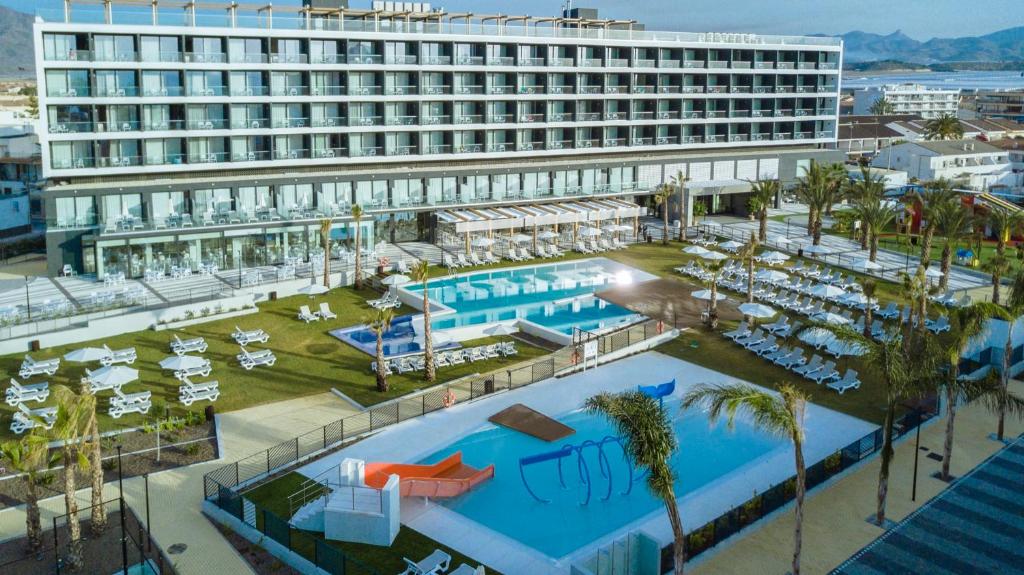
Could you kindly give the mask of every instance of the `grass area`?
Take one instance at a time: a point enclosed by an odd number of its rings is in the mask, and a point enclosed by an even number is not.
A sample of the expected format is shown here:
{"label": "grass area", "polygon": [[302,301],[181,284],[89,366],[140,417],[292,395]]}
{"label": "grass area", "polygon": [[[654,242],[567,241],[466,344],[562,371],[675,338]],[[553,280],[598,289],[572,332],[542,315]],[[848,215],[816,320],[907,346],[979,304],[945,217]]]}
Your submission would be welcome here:
{"label": "grass area", "polygon": [[[403,525],[391,547],[335,541],[329,541],[328,544],[339,549],[364,564],[375,569],[381,574],[398,573],[405,569],[403,557],[419,560],[427,556],[436,549],[440,549],[452,556],[451,568],[454,569],[463,562],[475,567],[481,563],[441,544],[415,530]],[[298,473],[292,472],[244,493],[245,497],[284,519],[289,517],[287,497],[298,490],[306,478]],[[322,539],[323,534],[318,532],[302,531],[306,535]],[[498,572],[488,567],[486,570],[488,574]],[[256,519],[261,523],[262,519],[259,514]],[[293,528],[292,532],[301,531]]]}
{"label": "grass area", "polygon": [[[362,323],[370,311],[364,300],[380,295],[370,290],[357,291],[343,287],[311,300],[306,296],[297,296],[259,304],[259,313],[201,324],[181,329],[162,331],[145,330],[106,339],[47,349],[31,355],[36,359],[61,357],[70,350],[107,343],[113,349],[134,346],[140,358],[131,367],[140,371],[139,381],[126,385],[125,392],[152,391],[154,404],[148,415],[129,414],[115,420],[106,415],[109,392],[100,392],[100,425],[103,430],[140,425],[162,414],[166,405],[172,415],[179,416],[188,410],[201,412],[207,404],[202,401],[187,408],[178,403],[178,382],[171,373],[160,369],[158,362],[169,355],[169,343],[175,333],[183,339],[199,336],[206,338],[209,348],[202,356],[213,361],[211,378],[220,382],[221,396],[214,405],[218,411],[231,411],[265,403],[325,392],[335,387],[362,404],[371,405],[427,386],[420,373],[389,376],[389,392],[377,393],[370,365],[373,358],[343,343],[326,332],[333,329]],[[267,345],[253,344],[250,349],[272,349],[278,358],[274,367],[258,367],[248,372],[239,366],[235,356],[240,348],[229,335],[236,325],[244,329],[262,328],[271,335]],[[514,360],[494,359],[438,369],[438,383],[478,372],[483,373],[546,354],[542,349],[517,341],[518,356]],[[70,385],[77,393],[85,368],[97,366],[63,361],[55,377],[47,378],[51,385]],[[325,300],[339,317],[335,320],[304,323],[296,318],[298,307],[304,304],[318,304]],[[16,375],[24,355],[19,353],[0,357],[0,369]],[[8,425],[13,409],[2,403],[0,407],[0,438],[11,436]],[[463,342],[467,345],[479,345],[509,339],[505,337]],[[412,308],[402,307],[397,314],[415,313]],[[30,382],[41,381],[43,377],[33,377]]]}

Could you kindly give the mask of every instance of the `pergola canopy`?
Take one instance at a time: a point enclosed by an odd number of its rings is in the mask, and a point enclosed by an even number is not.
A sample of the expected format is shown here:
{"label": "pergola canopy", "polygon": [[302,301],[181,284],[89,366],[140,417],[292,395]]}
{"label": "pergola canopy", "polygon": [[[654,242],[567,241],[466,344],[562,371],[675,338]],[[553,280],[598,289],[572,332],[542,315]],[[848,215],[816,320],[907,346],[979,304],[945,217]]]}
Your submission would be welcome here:
{"label": "pergola canopy", "polygon": [[457,233],[462,233],[559,224],[566,224],[605,220],[617,218],[632,218],[643,214],[643,208],[633,203],[615,199],[592,200],[486,208],[475,208],[439,211],[437,215],[440,223],[453,224]]}

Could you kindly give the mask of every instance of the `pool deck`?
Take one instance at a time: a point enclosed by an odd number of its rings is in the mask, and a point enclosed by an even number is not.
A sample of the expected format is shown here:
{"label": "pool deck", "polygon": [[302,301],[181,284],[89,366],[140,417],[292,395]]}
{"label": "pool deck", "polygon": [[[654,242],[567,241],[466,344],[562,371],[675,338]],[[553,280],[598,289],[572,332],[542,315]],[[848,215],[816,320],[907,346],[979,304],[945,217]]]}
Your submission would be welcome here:
{"label": "pool deck", "polygon": [[[482,400],[463,404],[391,427],[348,448],[298,469],[300,473],[312,477],[350,457],[374,461],[415,462],[485,425],[489,416],[516,403],[523,403],[541,412],[554,415],[577,409],[585,399],[599,392],[616,392],[631,388],[638,383],[636,373],[644,373],[644,383],[658,383],[675,378],[679,383],[675,395],[681,395],[693,385],[700,383],[722,383],[736,380],[724,375],[656,352],[649,352],[560,379],[552,379]],[[660,509],[556,560],[440,505],[408,498],[402,501],[402,522],[499,570],[509,573],[565,574],[573,561],[633,529],[642,529],[663,543],[671,542],[671,532],[665,513]],[[748,499],[755,490],[761,491],[792,476],[792,450],[787,446],[772,451],[746,464],[712,485],[706,486],[680,499],[680,508],[688,526],[699,526],[722,512]],[[806,417],[808,443],[805,447],[805,455],[810,465],[871,431],[876,426],[852,417],[811,404]],[[424,438],[420,441],[409,441],[409,437]]]}

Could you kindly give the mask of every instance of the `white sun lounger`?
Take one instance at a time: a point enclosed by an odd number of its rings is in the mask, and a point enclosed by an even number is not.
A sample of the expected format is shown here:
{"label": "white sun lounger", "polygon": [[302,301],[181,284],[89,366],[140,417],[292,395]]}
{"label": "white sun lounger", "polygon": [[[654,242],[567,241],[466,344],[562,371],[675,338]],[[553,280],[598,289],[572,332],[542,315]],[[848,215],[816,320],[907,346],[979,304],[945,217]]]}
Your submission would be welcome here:
{"label": "white sun lounger", "polygon": [[447,573],[447,575],[486,575],[485,569],[482,565],[475,568],[463,563],[456,569]]}
{"label": "white sun lounger", "polygon": [[246,370],[250,370],[257,366],[273,366],[276,361],[276,357],[271,350],[261,350],[249,353],[246,349],[242,348],[242,353],[237,356],[241,366]]}
{"label": "white sun lounger", "polygon": [[87,368],[85,370],[85,376],[80,379],[81,383],[88,385],[90,393],[95,394],[101,391],[105,391],[110,390],[119,391],[123,384],[120,383],[116,385],[98,381],[93,378],[93,372]]}
{"label": "white sun lounger", "polygon": [[116,419],[127,413],[138,413],[143,414],[147,413],[152,404],[151,399],[152,391],[146,391],[129,394],[123,394],[119,389],[115,389],[115,396],[111,398],[108,413],[111,417]]}
{"label": "white sun lounger", "polygon": [[331,311],[328,302],[321,302],[319,305],[319,315],[324,319],[336,319],[337,315]]}
{"label": "white sun lounger", "polygon": [[236,326],[234,331],[232,333],[232,338],[240,345],[244,346],[254,342],[265,343],[269,340],[269,334],[261,329],[250,330],[246,331]]}
{"label": "white sun lounger", "polygon": [[212,371],[212,365],[209,360],[206,360],[204,364],[196,367],[174,371],[174,376],[180,381],[184,381],[191,377],[196,376],[205,377],[209,376]]}
{"label": "white sun lounger", "polygon": [[724,332],[722,335],[727,338],[731,339],[734,341],[739,338],[749,336],[751,332],[746,321],[742,321],[736,329],[728,332]]}
{"label": "white sun lounger", "polygon": [[847,369],[847,370],[843,377],[839,380],[827,383],[827,387],[836,391],[840,394],[843,394],[846,390],[859,388],[861,383],[858,377],[858,373],[852,369]]}
{"label": "white sun lounger", "polygon": [[34,375],[45,374],[51,376],[55,374],[59,367],[60,362],[60,358],[55,358],[38,362],[32,359],[29,355],[25,355],[24,359],[19,371],[19,375],[22,379],[26,379]]}
{"label": "white sun lounger", "polygon": [[188,406],[197,401],[206,400],[213,402],[217,400],[219,396],[219,382],[215,380],[205,382],[193,383],[186,379],[183,385],[179,386],[179,400],[183,405]]}
{"label": "white sun lounger", "polygon": [[30,409],[24,404],[18,404],[17,409],[19,410],[14,413],[10,429],[14,434],[20,434],[35,427],[40,426],[48,430],[52,428],[56,422],[58,407],[45,407],[37,409]]}
{"label": "white sun lounger", "polygon": [[100,359],[100,363],[105,366],[123,363],[128,364],[132,364],[136,361],[137,357],[136,349],[133,347],[116,350],[111,350],[106,344],[102,348],[107,351],[108,355]]}
{"label": "white sun lounger", "polygon": [[23,384],[12,378],[10,380],[11,387],[6,390],[5,401],[11,407],[30,401],[43,402],[47,399],[50,393],[48,382],[44,382],[32,384]]}
{"label": "white sun lounger", "polygon": [[511,341],[508,341],[503,344],[503,353],[506,357],[511,356],[517,355],[518,352],[515,346],[515,343]]}
{"label": "white sun lounger", "polygon": [[805,377],[814,381],[819,384],[829,380],[835,379],[839,377],[838,371],[835,370],[835,363],[831,360],[829,360],[824,363],[820,369],[811,374],[805,375]]}
{"label": "white sun lounger", "polygon": [[820,355],[814,354],[809,362],[791,370],[796,374],[806,377],[821,369],[822,365],[822,359]]}
{"label": "white sun lounger", "polygon": [[438,575],[447,571],[450,565],[451,560],[451,556],[443,551],[436,549],[427,557],[420,561],[415,562],[407,558],[402,558],[408,567],[399,575]]}
{"label": "white sun lounger", "polygon": [[321,319],[319,314],[310,311],[308,305],[301,305],[298,314],[298,319],[302,320],[307,323],[314,321],[318,321]]}
{"label": "white sun lounger", "polygon": [[180,339],[178,335],[174,334],[174,340],[170,344],[171,351],[179,356],[195,352],[202,353],[206,351],[208,346],[204,338],[200,337],[184,340]]}

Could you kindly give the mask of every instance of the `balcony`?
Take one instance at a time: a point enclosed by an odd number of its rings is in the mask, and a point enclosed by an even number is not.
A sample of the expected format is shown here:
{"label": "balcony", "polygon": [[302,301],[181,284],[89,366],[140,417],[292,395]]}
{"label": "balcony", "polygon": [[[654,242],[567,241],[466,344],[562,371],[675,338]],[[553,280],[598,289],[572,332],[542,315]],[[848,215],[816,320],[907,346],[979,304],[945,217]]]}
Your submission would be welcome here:
{"label": "balcony", "polygon": [[407,85],[405,86],[391,86],[386,89],[386,95],[413,95],[417,94],[418,88],[414,85]]}
{"label": "balcony", "polygon": [[750,61],[732,61],[731,64],[731,68],[736,69],[750,69],[752,64]]}
{"label": "balcony", "polygon": [[72,88],[64,90],[47,89],[47,95],[51,97],[90,97],[91,92],[88,86],[81,86],[77,88]]}
{"label": "balcony", "polygon": [[420,58],[422,65],[450,65],[452,61],[451,56],[424,56]]}
{"label": "balcony", "polygon": [[291,117],[293,118],[282,118],[273,121],[273,128],[303,128],[309,126],[309,119],[307,118]]}
{"label": "balcony", "polygon": [[524,123],[536,123],[544,121],[544,113],[528,113],[526,114],[520,114],[519,118],[519,122]]}
{"label": "balcony", "polygon": [[698,119],[703,118],[703,111],[697,110],[688,110],[682,112],[681,115],[683,119]]}
{"label": "balcony", "polygon": [[383,86],[350,86],[348,90],[349,95],[381,95],[383,91]]}
{"label": "balcony", "polygon": [[305,54],[287,53],[270,53],[270,63],[293,64],[303,64],[308,62],[308,58]]}
{"label": "balcony", "polygon": [[348,121],[349,126],[371,126],[382,125],[382,116],[351,116]]}
{"label": "balcony", "polygon": [[117,156],[113,157],[101,157],[97,158],[97,167],[125,167],[138,166],[142,165],[143,157],[141,156]]}
{"label": "balcony", "polygon": [[137,86],[111,87],[103,87],[97,86],[95,92],[95,97],[133,97],[138,96],[139,91]]}
{"label": "balcony", "polygon": [[487,60],[487,66],[513,66],[515,63],[515,57],[497,56],[489,56]]}
{"label": "balcony", "polygon": [[703,139],[702,136],[696,135],[685,135],[687,136],[682,136],[681,141],[682,144],[696,144],[701,143]]}
{"label": "balcony", "polygon": [[793,115],[793,109],[775,109],[775,117],[789,117]]}
{"label": "balcony", "polygon": [[482,123],[484,119],[482,115],[461,115],[456,117],[455,118],[455,124],[477,124]]}
{"label": "balcony", "polygon": [[484,58],[476,56],[458,56],[458,65],[484,65]]}
{"label": "balcony", "polygon": [[389,147],[386,151],[386,155],[391,156],[405,156],[418,154],[418,147],[414,145],[396,145],[398,146]]}
{"label": "balcony", "polygon": [[630,117],[633,120],[650,120],[654,118],[654,112],[650,111],[640,111],[636,112],[633,112]]}
{"label": "balcony", "polygon": [[382,55],[374,54],[370,54],[364,55],[361,54],[357,55],[349,55],[347,59],[349,64],[358,65],[367,65],[382,64],[384,59]]}
{"label": "balcony", "polygon": [[188,163],[193,164],[222,163],[230,161],[230,155],[226,152],[209,152],[207,153],[191,153],[187,155]]}
{"label": "balcony", "polygon": [[608,58],[606,61],[606,67],[629,67],[629,60],[625,58]]}
{"label": "balcony", "polygon": [[417,121],[417,117],[413,115],[404,115],[400,116],[388,116],[387,121],[387,125],[415,125]]}
{"label": "balcony", "polygon": [[705,61],[701,60],[688,60],[683,63],[683,68],[690,69],[705,68]]}
{"label": "balcony", "polygon": [[274,150],[274,159],[284,160],[285,159],[304,159],[309,157],[309,150],[305,149],[292,149],[288,150]]}
{"label": "balcony", "polygon": [[811,115],[814,111],[811,109],[796,109],[795,112],[795,116],[798,117],[802,117]]}
{"label": "balcony", "polygon": [[599,58],[584,58],[580,60],[580,67],[602,67],[602,60]]}
{"label": "balcony", "polygon": [[783,141],[792,139],[792,135],[787,133],[775,133],[772,139],[775,141]]}
{"label": "balcony", "polygon": [[345,125],[347,122],[347,118],[343,117],[325,117],[321,118],[316,118],[312,120],[311,125],[313,127],[333,127]]}
{"label": "balcony", "polygon": [[265,96],[269,94],[269,87],[265,86],[248,86],[246,87],[237,87],[239,88],[232,87],[230,91],[231,96],[240,97]]}
{"label": "balcony", "polygon": [[529,85],[527,86],[520,86],[518,90],[519,94],[527,95],[534,94],[541,94],[545,93],[545,85]]}
{"label": "balcony", "polygon": [[793,86],[781,85],[777,85],[775,89],[776,93],[795,93],[797,87]]}
{"label": "balcony", "polygon": [[727,142],[728,136],[723,134],[714,134],[705,136],[705,143],[722,143]]}
{"label": "balcony", "polygon": [[734,118],[747,118],[751,116],[751,110],[745,110],[741,109],[739,110],[733,110],[729,112],[729,117]]}
{"label": "balcony", "polygon": [[780,61],[776,63],[776,68],[780,70],[794,70],[796,67],[796,63],[787,61]]}
{"label": "balcony", "polygon": [[508,113],[503,113],[501,114],[492,114],[488,115],[487,119],[487,123],[510,123],[514,122],[514,114]]}
{"label": "balcony", "polygon": [[532,142],[524,142],[520,144],[517,149],[519,151],[527,151],[544,150],[545,148],[544,142],[538,141]]}
{"label": "balcony", "polygon": [[723,85],[718,85],[714,86],[707,86],[706,91],[713,94],[721,94],[728,93],[730,87]]}
{"label": "balcony", "polygon": [[345,54],[321,54],[319,55],[310,56],[310,63],[315,64],[344,64],[346,60]]}
{"label": "balcony", "polygon": [[802,70],[812,70],[817,68],[817,62],[798,62],[798,68]]}
{"label": "balcony", "polygon": [[813,132],[797,132],[792,136],[796,140],[801,140],[812,139],[814,134]]}
{"label": "balcony", "polygon": [[318,86],[310,89],[310,94],[313,96],[335,96],[344,95],[346,92],[346,87],[343,85],[338,85],[334,86]]}
{"label": "balcony", "polygon": [[759,86],[753,86],[753,93],[758,94],[766,94],[774,92],[774,86],[768,86],[763,85]]}
{"label": "balcony", "polygon": [[728,68],[729,66],[728,61],[718,60],[712,60],[708,62],[708,68]]}
{"label": "balcony", "polygon": [[[223,63],[227,62],[227,54],[223,53],[209,52],[203,52],[199,53],[193,52],[187,52],[182,55],[185,63]],[[265,57],[262,54],[261,57]]]}
{"label": "balcony", "polygon": [[486,152],[507,152],[515,150],[515,144],[512,142],[506,142],[502,143],[498,143],[490,144],[486,146]]}
{"label": "balcony", "polygon": [[759,109],[751,111],[751,117],[756,118],[767,118],[774,117],[775,113],[772,109]]}
{"label": "balcony", "polygon": [[612,111],[604,113],[604,119],[612,121],[626,120],[629,114],[627,112]]}
{"label": "balcony", "polygon": [[293,96],[307,95],[309,94],[309,90],[308,86],[283,86],[283,87],[272,88],[272,96]]}
{"label": "balcony", "polygon": [[548,145],[548,149],[555,150],[565,149],[569,149],[573,147],[573,144],[572,140],[551,140]]}
{"label": "balcony", "polygon": [[233,63],[245,63],[250,64],[267,63],[269,59],[267,55],[259,52],[255,52],[251,53],[245,53],[233,55],[229,59]]}
{"label": "balcony", "polygon": [[221,118],[211,118],[204,120],[198,120],[188,121],[186,124],[186,129],[191,130],[203,130],[226,129],[228,126],[228,120]]}
{"label": "balcony", "polygon": [[451,93],[451,86],[447,85],[429,85],[423,87],[422,91],[424,95],[442,95]]}
{"label": "balcony", "polygon": [[665,110],[657,112],[657,118],[664,120],[672,119],[676,119],[680,117],[680,112],[673,110]]}
{"label": "balcony", "polygon": [[750,134],[730,134],[729,137],[729,142],[745,142],[750,141]]}
{"label": "balcony", "polygon": [[484,88],[482,85],[465,85],[461,86],[456,86],[456,94],[468,95],[469,94],[483,94]]}
{"label": "balcony", "polygon": [[633,93],[638,94],[647,94],[654,93],[657,87],[653,85],[638,85],[633,87]]}
{"label": "balcony", "polygon": [[518,64],[520,66],[545,66],[545,59],[542,57],[525,57],[519,59]]}
{"label": "balcony", "polygon": [[771,133],[757,133],[755,134],[751,134],[750,141],[769,141],[773,138]]}
{"label": "balcony", "polygon": [[94,127],[93,122],[87,121],[79,122],[65,121],[51,124],[48,125],[48,131],[53,134],[76,133],[94,132]]}
{"label": "balcony", "polygon": [[549,59],[549,66],[572,67],[574,64],[574,58],[559,58],[555,57]]}
{"label": "balcony", "polygon": [[817,93],[817,87],[812,85],[813,86],[799,86],[795,89],[797,93]]}
{"label": "balcony", "polygon": [[425,153],[431,155],[444,154],[448,154],[452,152],[452,146],[445,144],[433,144],[425,147]]}
{"label": "balcony", "polygon": [[661,60],[657,63],[659,68],[681,68],[681,60]]}
{"label": "balcony", "polygon": [[549,122],[569,122],[573,121],[574,114],[570,112],[557,112],[553,113],[550,113],[548,119]]}
{"label": "balcony", "polygon": [[579,87],[579,94],[598,94],[602,93],[602,87],[598,85],[583,85]]}
{"label": "balcony", "polygon": [[83,157],[64,159],[51,157],[51,167],[54,169],[74,169],[95,167],[95,158],[91,157]]}
{"label": "balcony", "polygon": [[416,64],[418,60],[417,55],[390,55],[386,57],[385,64],[394,65],[409,65]]}
{"label": "balcony", "polygon": [[583,122],[590,121],[597,121],[601,119],[601,114],[598,112],[580,112],[576,114],[577,118],[577,121]]}
{"label": "balcony", "polygon": [[553,86],[550,86],[548,90],[550,94],[571,94],[575,92],[575,87],[571,85],[557,85]]}
{"label": "balcony", "polygon": [[599,147],[600,141],[597,139],[582,139],[577,142],[577,148],[588,148]]}
{"label": "balcony", "polygon": [[728,116],[728,112],[723,110],[707,110],[704,116],[708,119],[713,119],[724,118]]}
{"label": "balcony", "polygon": [[460,146],[455,146],[454,152],[458,154],[474,153],[478,153],[483,152],[484,148],[482,144],[473,143],[471,144],[464,144]]}
{"label": "balcony", "polygon": [[188,95],[191,96],[202,97],[223,96],[227,94],[228,90],[227,86],[209,86],[201,87],[197,86],[188,88]]}
{"label": "balcony", "polygon": [[656,67],[656,60],[652,59],[637,59],[634,63],[635,67],[648,68],[652,68]]}
{"label": "balcony", "polygon": [[838,70],[838,64],[834,62],[818,62],[818,70]]}
{"label": "balcony", "polygon": [[658,93],[666,94],[679,93],[682,91],[682,87],[677,85],[663,85],[658,87]]}
{"label": "balcony", "polygon": [[628,86],[624,85],[616,85],[612,86],[605,86],[604,92],[607,94],[623,94],[628,92]]}
{"label": "balcony", "polygon": [[774,69],[775,67],[775,61],[759,61],[754,63],[754,67],[759,70]]}
{"label": "balcony", "polygon": [[687,86],[682,86],[681,89],[682,93],[687,94],[697,94],[705,92],[705,86],[697,85],[689,85]]}
{"label": "balcony", "polygon": [[165,154],[161,155],[146,155],[144,161],[146,166],[171,165],[178,165],[184,163],[187,158],[185,154]]}
{"label": "balcony", "polygon": [[730,92],[733,93],[752,93],[753,87],[748,85],[737,85],[731,87]]}
{"label": "balcony", "polygon": [[662,137],[658,137],[654,140],[656,145],[673,145],[677,143],[678,138],[674,136],[666,136]]}
{"label": "balcony", "polygon": [[375,156],[382,155],[383,149],[380,147],[370,146],[372,147],[356,147],[351,149],[351,157],[371,157]]}
{"label": "balcony", "polygon": [[56,61],[60,62],[69,61],[93,61],[93,53],[88,50],[76,50],[72,49],[64,52],[59,53],[46,57],[46,61]]}
{"label": "balcony", "polygon": [[650,137],[635,137],[630,140],[630,146],[648,146],[653,144],[654,139]]}
{"label": "balcony", "polygon": [[833,132],[829,131],[820,131],[815,135],[819,139],[830,139],[834,137],[834,136]]}
{"label": "balcony", "polygon": [[318,148],[313,150],[311,157],[321,159],[328,158],[345,157],[348,152],[347,148],[342,148]]}
{"label": "balcony", "polygon": [[245,119],[233,119],[230,126],[235,129],[263,129],[269,127],[270,123],[268,118],[249,118]]}
{"label": "balcony", "polygon": [[488,94],[512,94],[514,91],[514,86],[510,85],[493,85],[488,87]]}
{"label": "balcony", "polygon": [[422,122],[425,125],[442,125],[451,123],[451,116],[447,115],[436,115],[434,116],[427,116],[423,117]]}

